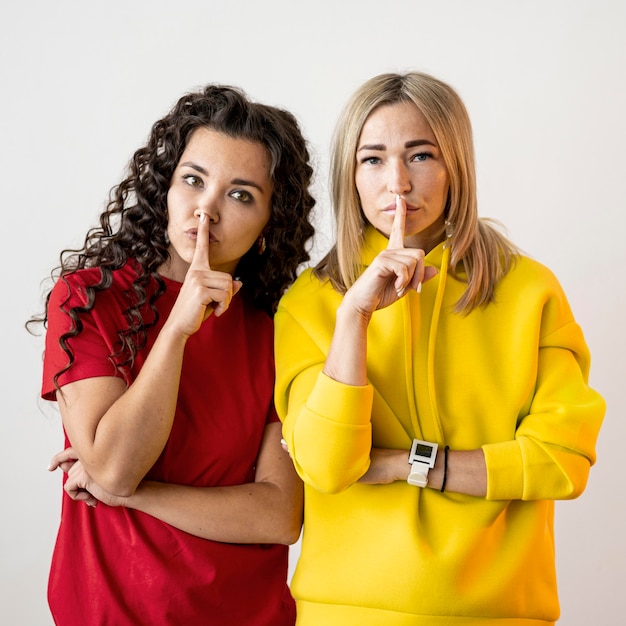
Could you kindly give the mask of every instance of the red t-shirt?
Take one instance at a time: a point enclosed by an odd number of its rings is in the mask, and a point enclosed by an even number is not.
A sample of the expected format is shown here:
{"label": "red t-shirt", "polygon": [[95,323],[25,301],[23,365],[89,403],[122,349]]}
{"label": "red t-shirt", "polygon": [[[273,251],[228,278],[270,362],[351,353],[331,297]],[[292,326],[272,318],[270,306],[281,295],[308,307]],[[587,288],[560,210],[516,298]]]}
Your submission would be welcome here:
{"label": "red t-shirt", "polygon": [[[295,622],[295,606],[287,585],[288,547],[280,545],[228,544],[198,538],[139,511],[101,505],[94,509],[63,495],[61,522],[52,560],[48,596],[53,617],[59,626],[124,625],[287,625]],[[146,477],[152,480],[198,486],[225,486],[253,482],[255,462],[266,424],[277,420],[273,405],[274,364],[273,359],[273,326],[270,317],[247,304],[243,294],[236,295],[226,313],[218,318],[211,315],[186,345],[176,413],[170,437],[159,459]],[[116,350],[117,331],[127,325],[122,311],[127,307],[126,292],[136,275],[130,264],[115,273],[113,286],[97,294],[93,310],[81,316],[83,331],[68,341],[76,360],[59,381],[60,386],[73,381],[98,376],[119,376],[108,356]],[[55,400],[54,375],[66,366],[68,358],[59,345],[59,337],[72,326],[64,308],[86,302],[85,285],[96,283],[99,277],[98,269],[89,269],[67,276],[69,287],[61,280],[54,287],[49,304],[42,395],[46,399]],[[148,331],[148,343],[124,374],[130,384],[134,380],[177,297],[181,284],[165,279],[167,290],[155,303],[161,320]],[[154,319],[146,306],[144,319]]]}

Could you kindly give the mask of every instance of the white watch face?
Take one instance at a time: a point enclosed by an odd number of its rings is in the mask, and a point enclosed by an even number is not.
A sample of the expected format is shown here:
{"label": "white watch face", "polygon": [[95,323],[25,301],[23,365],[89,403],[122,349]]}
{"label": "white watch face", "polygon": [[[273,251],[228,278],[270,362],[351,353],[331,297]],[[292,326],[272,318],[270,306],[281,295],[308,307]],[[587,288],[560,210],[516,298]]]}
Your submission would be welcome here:
{"label": "white watch face", "polygon": [[414,438],[409,456],[409,464],[417,461],[424,463],[429,467],[433,467],[435,462],[438,448],[438,444],[415,439]]}
{"label": "white watch face", "polygon": [[418,441],[416,444],[415,449],[411,451],[414,457],[419,457],[427,459],[431,458],[433,452],[434,446]]}

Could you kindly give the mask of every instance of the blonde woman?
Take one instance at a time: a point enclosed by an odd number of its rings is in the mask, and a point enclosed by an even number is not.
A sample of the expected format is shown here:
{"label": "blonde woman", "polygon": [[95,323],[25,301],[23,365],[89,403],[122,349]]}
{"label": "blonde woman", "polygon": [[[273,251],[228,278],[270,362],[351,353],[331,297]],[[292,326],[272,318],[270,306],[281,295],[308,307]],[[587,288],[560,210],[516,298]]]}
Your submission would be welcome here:
{"label": "blonde woman", "polygon": [[595,442],[604,414],[604,400],[588,386],[589,352],[558,281],[546,267],[526,257],[487,221],[478,218],[471,125],[462,101],[450,86],[424,73],[378,75],[356,90],[337,125],[331,179],[338,242],[314,270],[303,273],[281,301],[276,318],[277,404],[286,445],[305,486],[305,519],[302,552],[292,585],[300,625],[437,625],[494,623],[521,626],[554,624],[559,615],[555,573],[553,523],[554,500],[580,496],[595,458]]}

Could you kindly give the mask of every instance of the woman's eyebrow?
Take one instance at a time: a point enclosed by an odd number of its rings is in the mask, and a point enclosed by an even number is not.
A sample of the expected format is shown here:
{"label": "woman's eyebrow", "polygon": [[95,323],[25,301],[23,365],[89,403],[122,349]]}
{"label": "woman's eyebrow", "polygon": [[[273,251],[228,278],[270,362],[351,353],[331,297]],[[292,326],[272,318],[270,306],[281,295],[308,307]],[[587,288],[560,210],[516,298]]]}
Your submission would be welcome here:
{"label": "woman's eyebrow", "polygon": [[[405,148],[410,148],[425,145],[429,145],[435,147],[437,147],[435,143],[427,139],[417,139],[415,140],[408,141],[404,144]],[[364,150],[384,151],[386,148],[385,144],[365,144],[357,149],[357,152]]]}
{"label": "woman's eyebrow", "polygon": [[437,147],[436,143],[433,142],[427,139],[420,139],[411,141],[405,143],[405,148],[418,147],[416,146],[429,145],[435,147]]}
{"label": "woman's eyebrow", "polygon": [[208,175],[208,171],[199,165],[193,162],[187,161],[182,163],[179,165],[189,167],[195,170],[204,175]]}
{"label": "woman's eyebrow", "polygon": [[367,144],[362,146],[357,149],[357,152],[364,150],[371,150],[384,151],[387,147],[383,144]]}
{"label": "woman's eyebrow", "polygon": [[231,180],[231,183],[235,185],[249,186],[258,189],[262,193],[264,193],[264,190],[262,186],[256,182],[244,179],[235,178]]}

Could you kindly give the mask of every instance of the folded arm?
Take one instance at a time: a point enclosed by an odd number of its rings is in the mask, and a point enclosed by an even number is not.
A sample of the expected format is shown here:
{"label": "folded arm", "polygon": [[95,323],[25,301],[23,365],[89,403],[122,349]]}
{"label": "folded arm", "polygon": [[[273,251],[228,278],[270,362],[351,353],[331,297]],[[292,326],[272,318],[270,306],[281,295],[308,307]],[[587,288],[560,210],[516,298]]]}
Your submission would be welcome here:
{"label": "folded arm", "polygon": [[74,500],[84,500],[93,505],[98,501],[111,506],[122,506],[144,512],[188,533],[211,540],[233,543],[272,543],[291,544],[297,541],[301,529],[303,500],[302,485],[288,456],[280,447],[280,423],[273,423],[266,427],[257,462],[255,482],[225,487],[198,487],[146,481],[141,482],[134,493],[127,497],[117,497],[104,490],[86,471],[80,461],[73,464],[68,460],[78,455],[71,448],[55,455],[50,470],[60,467],[69,473],[64,489]]}
{"label": "folded arm", "polygon": [[122,378],[110,377],[87,378],[66,384],[56,396],[67,436],[86,470],[103,488],[114,494],[123,496],[131,494],[162,452],[172,427],[176,405],[183,353],[186,339],[183,335],[168,332],[164,327],[157,339],[141,371],[133,383],[127,388]]}

